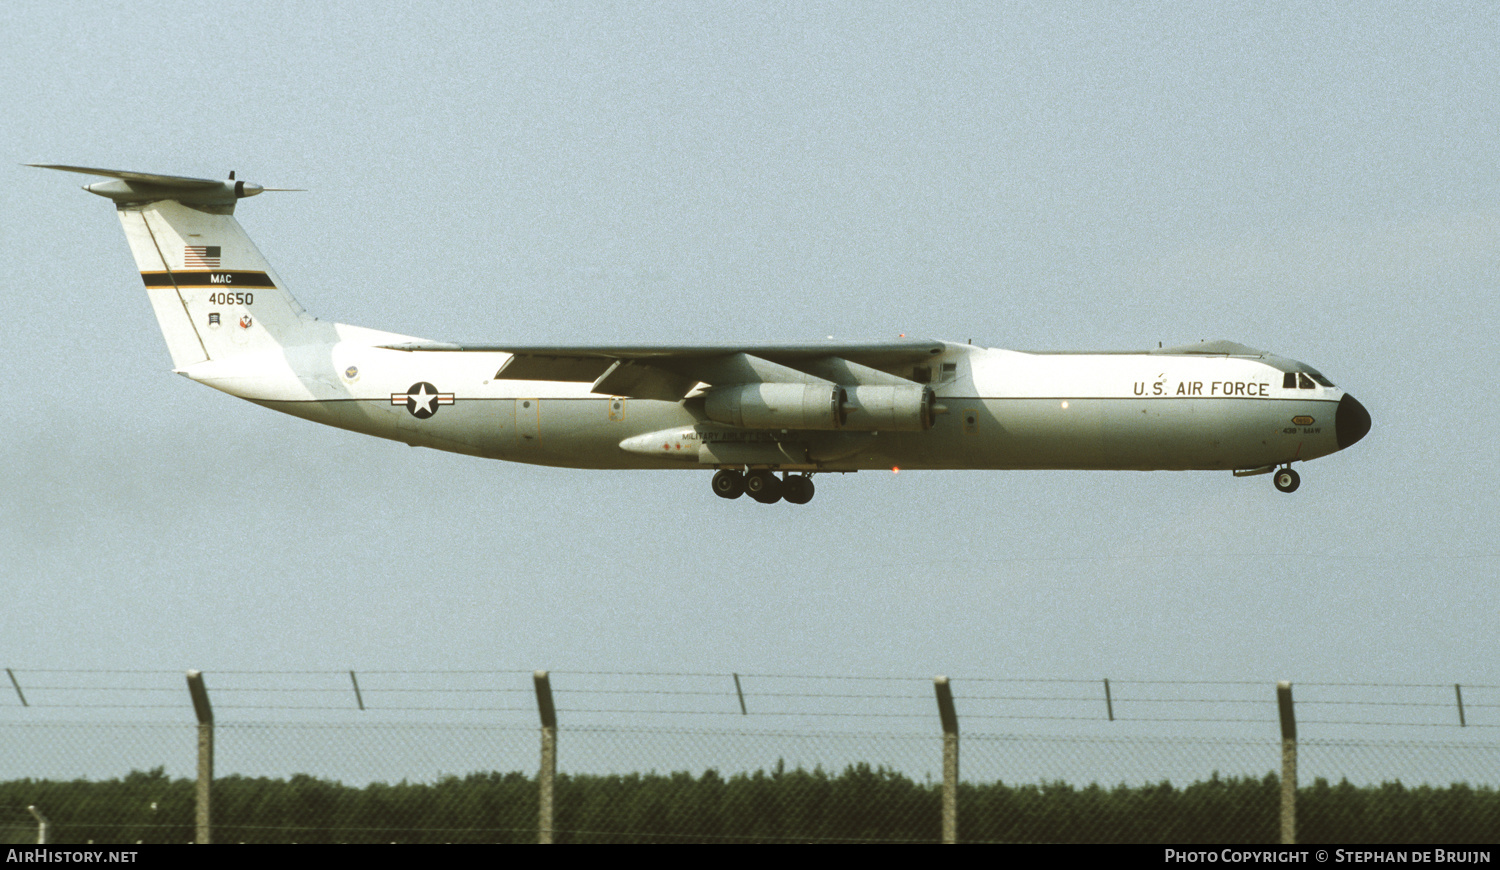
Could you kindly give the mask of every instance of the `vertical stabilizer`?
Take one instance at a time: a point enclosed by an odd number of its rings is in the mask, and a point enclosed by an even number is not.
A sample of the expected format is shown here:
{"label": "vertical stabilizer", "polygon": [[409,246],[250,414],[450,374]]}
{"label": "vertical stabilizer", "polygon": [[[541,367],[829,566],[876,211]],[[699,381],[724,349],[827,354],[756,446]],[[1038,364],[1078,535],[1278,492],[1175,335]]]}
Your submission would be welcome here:
{"label": "vertical stabilizer", "polygon": [[300,335],[313,320],[289,293],[232,215],[210,213],[169,199],[138,205],[121,205],[118,214],[176,368],[180,370],[196,363],[302,343]]}

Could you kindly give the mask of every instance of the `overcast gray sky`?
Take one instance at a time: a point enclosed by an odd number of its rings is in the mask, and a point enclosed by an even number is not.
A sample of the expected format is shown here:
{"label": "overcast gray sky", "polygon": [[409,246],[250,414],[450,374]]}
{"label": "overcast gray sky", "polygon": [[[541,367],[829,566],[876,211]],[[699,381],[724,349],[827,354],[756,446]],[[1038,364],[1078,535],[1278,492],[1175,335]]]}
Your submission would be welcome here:
{"label": "overcast gray sky", "polygon": [[[467,668],[1176,679],[1285,679],[1500,684],[1495,329],[1500,317],[1500,11],[1494,4],[767,4],[140,3],[12,3],[0,8],[0,288],[6,302],[5,433],[0,439],[0,665],[16,668]],[[309,188],[243,201],[237,216],[303,304],[321,317],[438,339],[552,343],[781,341],[930,337],[1021,349],[1129,349],[1225,337],[1310,363],[1360,399],[1375,422],[1354,449],[1307,465],[1295,496],[1225,473],[912,472],[821,477],[817,500],[803,508],[713,498],[706,473],[577,471],[502,464],[406,447],[278,415],[175,377],[110,203],[77,190],[84,178],[20,167],[25,162],[68,163]]]}

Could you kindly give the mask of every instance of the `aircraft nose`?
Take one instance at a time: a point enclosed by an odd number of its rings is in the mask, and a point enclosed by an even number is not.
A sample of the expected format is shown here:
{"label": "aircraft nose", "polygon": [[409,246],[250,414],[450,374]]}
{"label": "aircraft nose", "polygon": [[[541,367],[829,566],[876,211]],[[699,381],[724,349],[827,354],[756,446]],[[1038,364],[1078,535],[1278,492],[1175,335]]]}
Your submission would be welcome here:
{"label": "aircraft nose", "polygon": [[1354,444],[1363,438],[1371,428],[1371,418],[1366,408],[1351,395],[1346,393],[1341,399],[1337,409],[1335,422],[1336,438],[1340,450],[1344,449]]}

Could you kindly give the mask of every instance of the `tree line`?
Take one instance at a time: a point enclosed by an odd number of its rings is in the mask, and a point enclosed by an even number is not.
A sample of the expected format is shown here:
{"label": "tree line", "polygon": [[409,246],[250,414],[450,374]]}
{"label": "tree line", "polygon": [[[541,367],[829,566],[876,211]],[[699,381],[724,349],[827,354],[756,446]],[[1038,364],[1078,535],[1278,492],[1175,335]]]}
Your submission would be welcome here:
{"label": "tree line", "polygon": [[[726,777],[711,769],[701,774],[558,775],[554,839],[559,842],[937,842],[940,837],[940,785],[919,782],[885,768],[856,763],[838,772],[774,768]],[[358,787],[300,774],[284,779],[229,776],[214,780],[212,796],[214,842],[537,842],[538,782],[526,774],[489,772],[425,783],[375,783]],[[1167,782],[1140,786],[961,783],[958,800],[960,841],[1086,843],[1276,843],[1279,838],[1279,783],[1274,773],[1261,778],[1216,776],[1178,788]],[[24,807],[34,804],[48,816],[52,843],[185,843],[194,840],[194,783],[153,769],[106,781],[16,780],[0,783],[0,841],[35,842],[35,827]],[[1331,784],[1322,778],[1298,791],[1298,840],[1302,843],[1493,843],[1500,835],[1500,792],[1488,787]]]}

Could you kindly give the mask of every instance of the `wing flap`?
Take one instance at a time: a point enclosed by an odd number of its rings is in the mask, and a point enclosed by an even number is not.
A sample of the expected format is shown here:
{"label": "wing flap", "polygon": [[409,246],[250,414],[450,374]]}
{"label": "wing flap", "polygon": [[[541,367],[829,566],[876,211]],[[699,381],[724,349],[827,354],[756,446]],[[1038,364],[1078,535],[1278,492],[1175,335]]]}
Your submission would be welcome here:
{"label": "wing flap", "polygon": [[593,384],[591,392],[603,395],[613,395],[675,402],[685,397],[700,380],[696,378],[633,360],[616,360]]}
{"label": "wing flap", "polygon": [[[513,355],[498,371],[494,378],[508,380],[585,382],[595,382],[616,362],[609,357],[584,356],[561,353],[543,353],[512,351]],[[477,348],[462,347],[454,349],[471,350],[482,350]]]}

